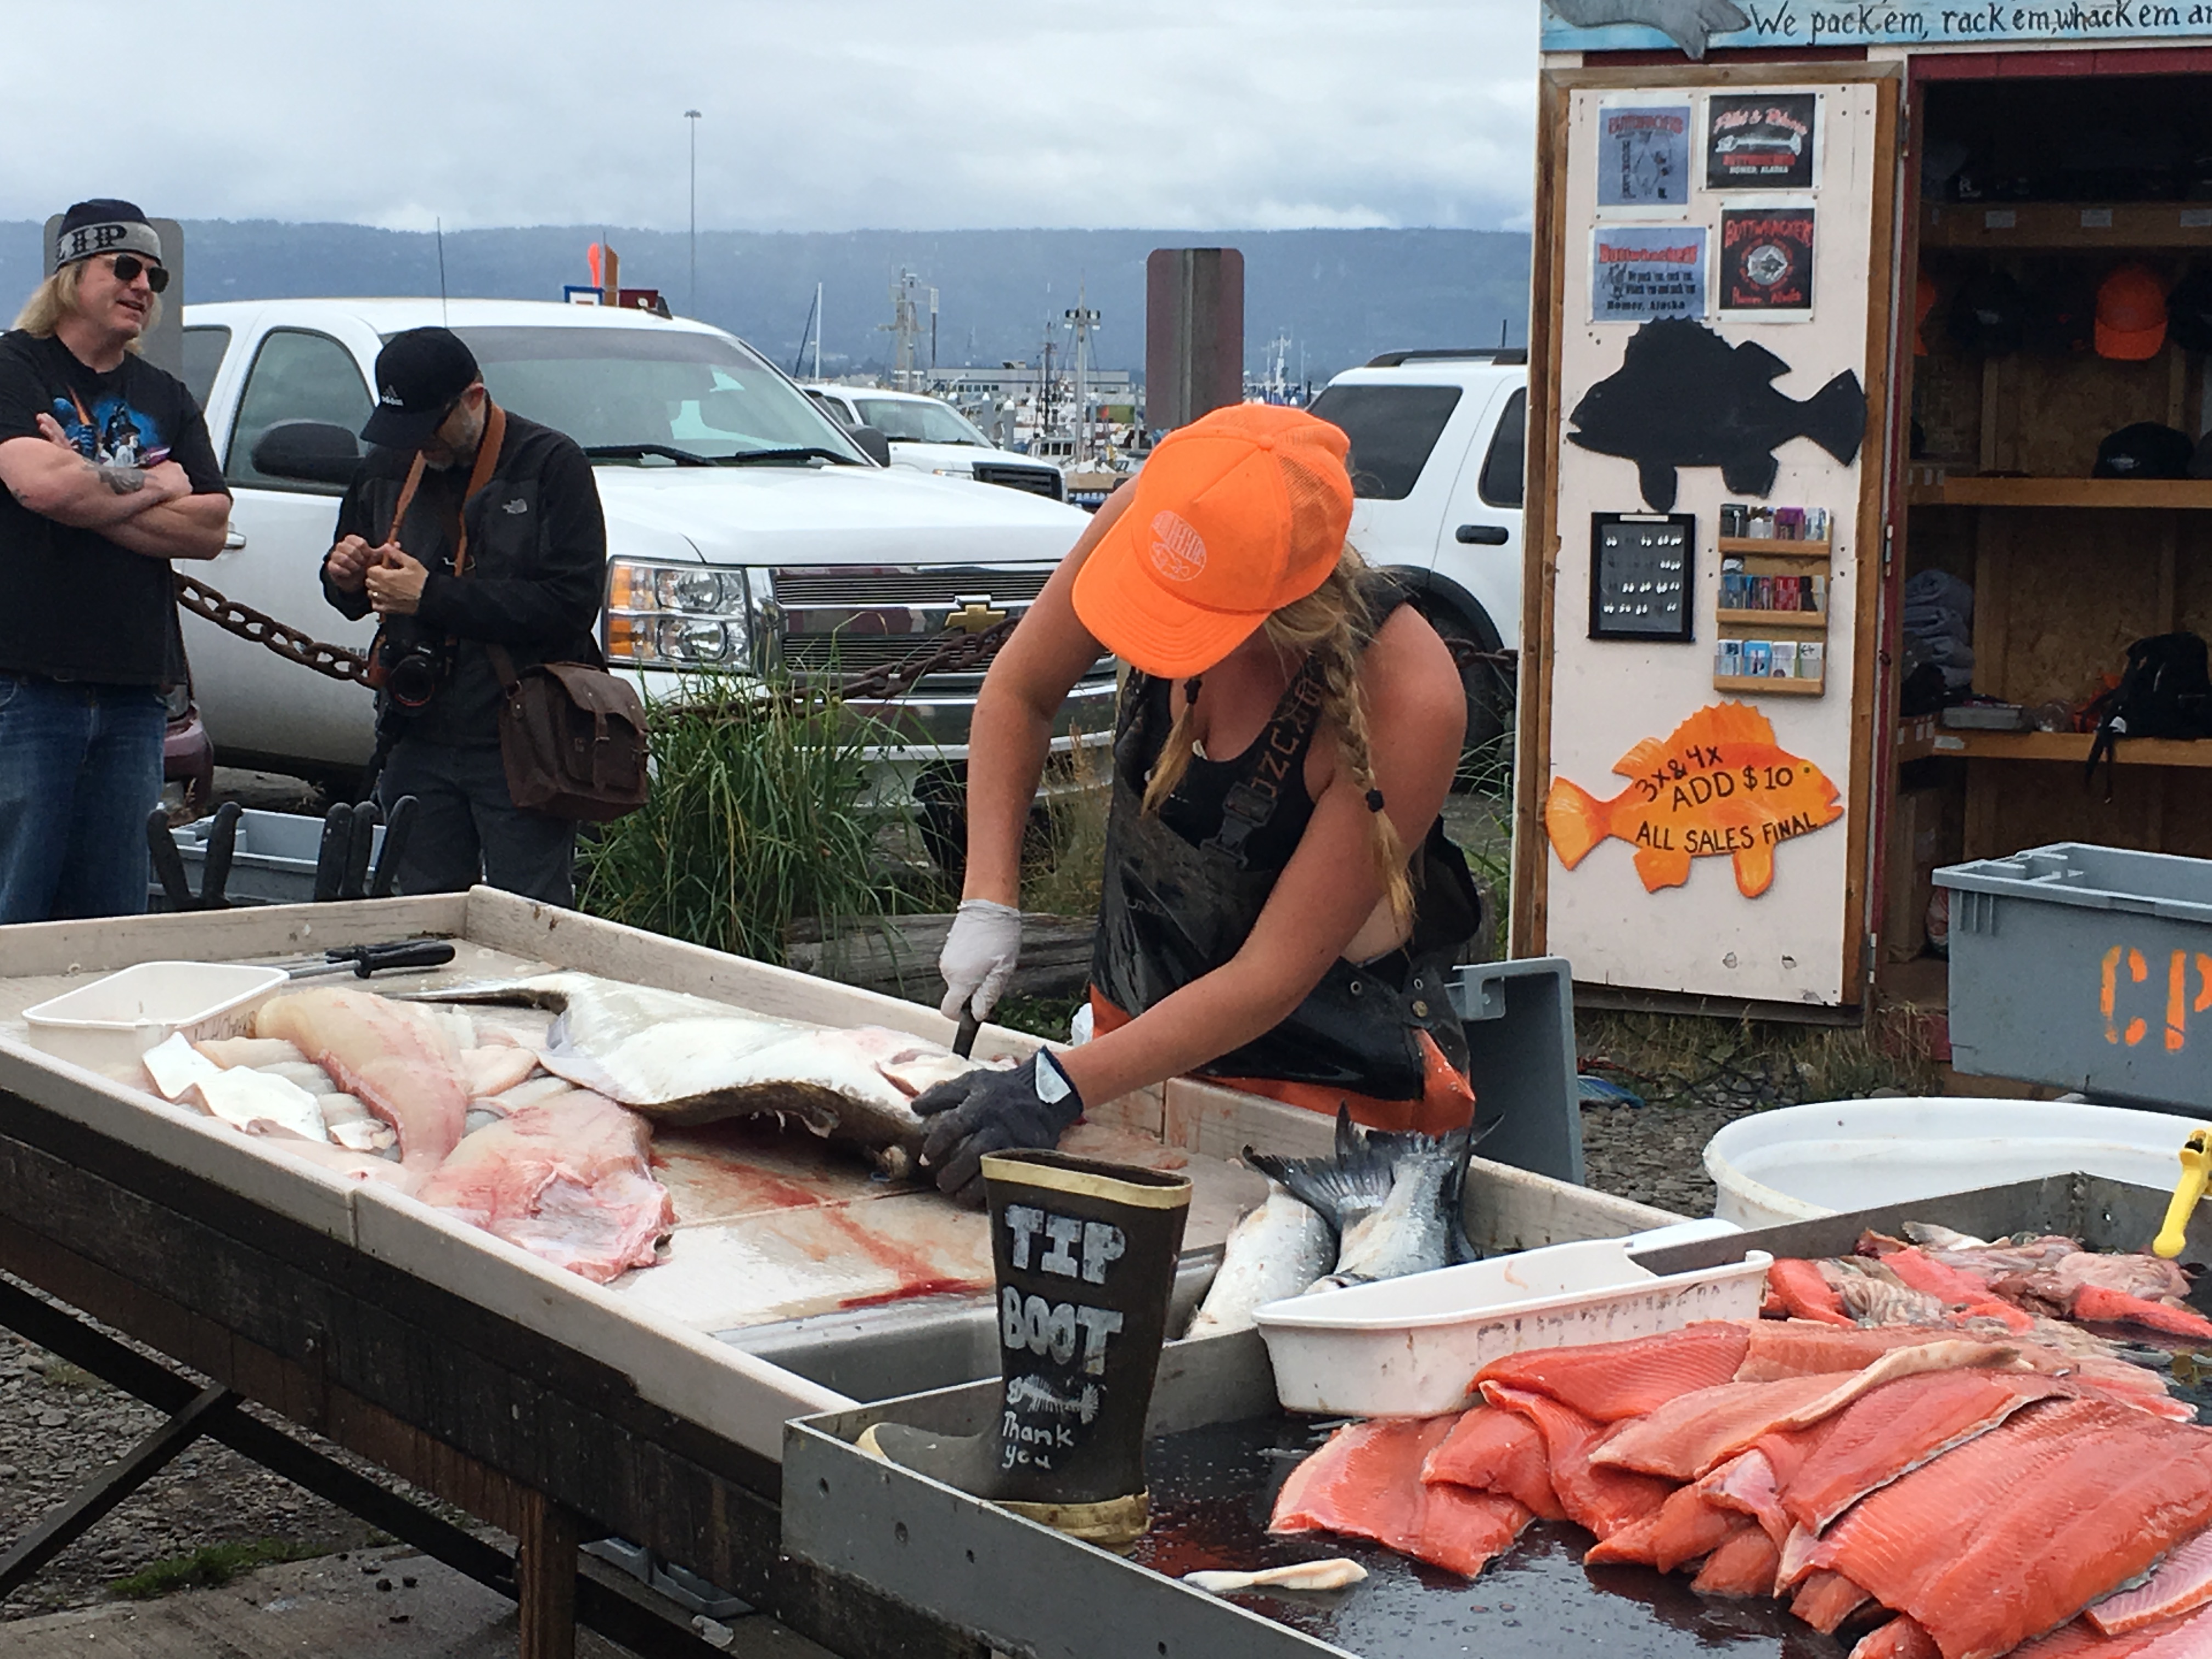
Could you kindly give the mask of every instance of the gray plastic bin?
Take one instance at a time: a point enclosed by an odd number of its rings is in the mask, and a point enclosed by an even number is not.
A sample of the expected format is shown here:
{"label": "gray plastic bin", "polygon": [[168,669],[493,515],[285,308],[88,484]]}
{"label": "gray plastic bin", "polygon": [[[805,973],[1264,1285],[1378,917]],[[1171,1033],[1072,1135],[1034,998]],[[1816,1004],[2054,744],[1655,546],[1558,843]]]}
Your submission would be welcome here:
{"label": "gray plastic bin", "polygon": [[[247,809],[239,817],[234,860],[225,891],[233,901],[275,903],[311,902],[325,820],[320,817]],[[172,830],[196,892],[204,878],[206,839],[214,822],[211,816]],[[380,824],[372,836],[371,868],[381,849],[383,830]]]}
{"label": "gray plastic bin", "polygon": [[1583,1185],[1584,1176],[1574,1027],[1571,965],[1565,957],[1547,957],[1457,967],[1451,993],[1468,1041],[1479,1125],[1495,1124],[1479,1146],[1480,1156],[1559,1180]]}
{"label": "gray plastic bin", "polygon": [[2212,861],[2071,842],[1936,871],[1935,883],[1951,891],[1949,1021],[1954,1065],[1962,1072],[2029,1080],[2081,1091],[2094,1097],[2178,1109],[2212,1110]]}

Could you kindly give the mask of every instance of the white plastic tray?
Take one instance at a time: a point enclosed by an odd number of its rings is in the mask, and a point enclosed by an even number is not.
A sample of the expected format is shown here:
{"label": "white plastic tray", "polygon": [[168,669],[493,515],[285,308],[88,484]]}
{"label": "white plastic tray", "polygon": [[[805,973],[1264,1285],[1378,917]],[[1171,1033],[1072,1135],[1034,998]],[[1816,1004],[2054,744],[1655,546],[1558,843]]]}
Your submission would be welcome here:
{"label": "white plastic tray", "polygon": [[1771,1256],[1753,1250],[1740,1262],[1674,1275],[1656,1275],[1627,1260],[1631,1251],[1676,1241],[1677,1228],[1662,1233],[1565,1243],[1386,1281],[1280,1301],[1259,1308],[1255,1320],[1269,1349],[1280,1404],[1292,1411],[1364,1416],[1429,1416],[1462,1410],[1475,1402],[1471,1381],[1483,1364],[1511,1352],[1663,1334],[1698,1320],[1757,1317]]}
{"label": "white plastic tray", "polygon": [[289,977],[283,969],[183,961],[153,961],[133,965],[28,1008],[24,1012],[31,1046],[63,1059],[94,1069],[127,1063],[180,1030],[192,1042],[243,1031],[260,1003]]}

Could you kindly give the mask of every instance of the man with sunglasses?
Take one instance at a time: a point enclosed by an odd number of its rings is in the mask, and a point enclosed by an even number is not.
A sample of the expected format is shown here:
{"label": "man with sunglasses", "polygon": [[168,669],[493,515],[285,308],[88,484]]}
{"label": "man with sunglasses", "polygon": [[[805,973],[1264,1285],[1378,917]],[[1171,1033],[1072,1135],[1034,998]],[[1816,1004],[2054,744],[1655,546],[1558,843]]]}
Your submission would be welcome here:
{"label": "man with sunglasses", "polygon": [[502,675],[549,661],[599,662],[595,631],[605,580],[605,530],[591,462],[568,437],[495,404],[467,344],[446,328],[420,327],[392,336],[375,363],[378,404],[361,434],[373,447],[344,497],[322,573],[326,598],[347,617],[379,616],[380,751],[386,755],[376,792],[386,811],[401,795],[416,798],[416,817],[397,875],[401,891],[461,890],[479,881],[553,904],[572,903],[575,822],[514,805],[498,743]]}
{"label": "man with sunglasses", "polygon": [[185,386],[137,355],[169,280],[158,234],[134,204],[100,198],[70,207],[54,246],[55,268],[0,340],[0,923],[141,913],[149,890],[146,820],[160,798],[166,714],[162,690],[185,678],[170,561],[212,558],[222,550],[230,504],[200,410]]}

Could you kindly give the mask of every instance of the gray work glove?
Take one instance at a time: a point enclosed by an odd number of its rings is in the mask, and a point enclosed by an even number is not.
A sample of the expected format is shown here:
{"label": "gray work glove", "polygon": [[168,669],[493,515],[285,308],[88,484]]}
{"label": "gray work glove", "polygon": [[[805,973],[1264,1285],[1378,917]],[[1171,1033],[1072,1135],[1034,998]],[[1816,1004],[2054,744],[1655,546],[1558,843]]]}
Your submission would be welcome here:
{"label": "gray work glove", "polygon": [[965,1006],[980,1019],[988,1018],[1006,988],[1019,959],[1022,918],[1019,909],[985,899],[965,899],[958,906],[939,959],[940,972],[949,988],[939,1009],[945,1018],[958,1020]]}
{"label": "gray work glove", "polygon": [[980,1164],[986,1155],[1007,1150],[1053,1149],[1064,1131],[1081,1116],[1084,1108],[1079,1092],[1048,1049],[1038,1049],[1033,1061],[1006,1070],[980,1067],[928,1089],[915,1099],[912,1109],[929,1121],[921,1155],[940,1191],[963,1203],[980,1206],[985,1194]]}

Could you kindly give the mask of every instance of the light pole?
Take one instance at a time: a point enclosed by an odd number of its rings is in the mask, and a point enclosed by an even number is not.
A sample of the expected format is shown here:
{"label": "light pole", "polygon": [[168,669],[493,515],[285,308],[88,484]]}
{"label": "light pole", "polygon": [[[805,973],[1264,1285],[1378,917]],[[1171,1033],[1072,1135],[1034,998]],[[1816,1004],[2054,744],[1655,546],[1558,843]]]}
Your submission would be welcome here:
{"label": "light pole", "polygon": [[690,295],[687,314],[696,317],[697,313],[696,295],[696,124],[702,112],[695,108],[684,111],[684,118],[690,125]]}

